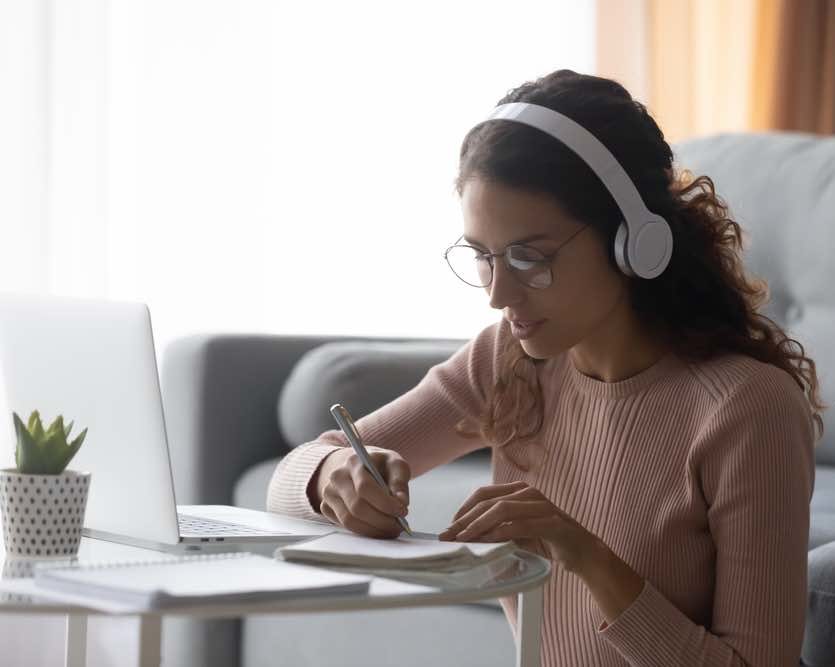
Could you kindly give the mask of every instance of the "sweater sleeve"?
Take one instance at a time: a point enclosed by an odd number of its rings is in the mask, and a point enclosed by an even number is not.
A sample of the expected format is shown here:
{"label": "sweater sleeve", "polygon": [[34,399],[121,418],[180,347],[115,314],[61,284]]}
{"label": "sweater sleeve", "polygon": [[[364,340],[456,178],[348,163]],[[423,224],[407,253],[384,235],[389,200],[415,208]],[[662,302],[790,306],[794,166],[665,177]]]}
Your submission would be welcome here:
{"label": "sweater sleeve", "polygon": [[[481,437],[469,438],[457,434],[453,428],[462,419],[467,419],[467,425],[474,430],[486,400],[486,388],[492,384],[502,337],[508,334],[507,323],[502,320],[485,328],[445,361],[433,366],[414,388],[371,413],[357,420],[356,426],[370,452],[377,448],[397,451],[409,464],[412,477],[416,477],[435,467],[486,446]],[[278,463],[268,487],[267,510],[310,520],[326,520],[311,504],[307,492],[310,480],[328,454],[349,444],[339,428],[321,433],[315,440],[296,447]]]}
{"label": "sweater sleeve", "polygon": [[808,403],[791,376],[773,366],[741,383],[729,397],[719,403],[693,442],[693,460],[707,508],[707,520],[716,548],[715,576],[711,628],[695,624],[648,581],[634,602],[611,624],[601,623],[597,632],[633,666],[660,667],[674,664],[689,667],[716,665],[731,667],[798,664],[804,632],[807,589],[807,557],[810,515],[809,505],[814,485],[814,430]]}

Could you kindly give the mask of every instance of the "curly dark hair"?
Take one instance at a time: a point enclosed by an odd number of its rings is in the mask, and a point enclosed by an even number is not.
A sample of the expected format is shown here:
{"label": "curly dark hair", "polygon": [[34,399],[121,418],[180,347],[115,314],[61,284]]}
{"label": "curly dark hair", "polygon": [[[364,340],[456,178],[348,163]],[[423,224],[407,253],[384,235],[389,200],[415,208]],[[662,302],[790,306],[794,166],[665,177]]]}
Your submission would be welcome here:
{"label": "curly dark hair", "polygon": [[[510,91],[497,103],[528,102],[554,109],[586,127],[611,151],[633,181],[648,208],[668,220],[675,242],[671,260],[663,275],[651,280],[629,278],[628,292],[632,308],[650,330],[661,332],[679,356],[695,362],[727,353],[741,353],[783,369],[797,382],[809,401],[819,439],[823,432],[820,390],[814,361],[805,355],[803,346],[784,332],[779,325],[758,310],[769,299],[766,281],[747,275],[741,260],[742,232],[740,225],[728,216],[728,205],[716,194],[713,182],[706,174],[695,178],[688,170],[674,171],[673,153],[662,132],[643,104],[635,100],[617,81],[561,69]],[[478,178],[535,193],[551,194],[569,215],[588,224],[606,244],[615,269],[614,239],[622,214],[608,191],[588,165],[568,147],[537,129],[518,122],[492,122],[475,125],[464,138],[455,188],[460,197],[468,180]],[[486,407],[477,434],[466,428],[466,419],[455,426],[459,434],[471,437],[480,436],[495,443],[500,456],[509,458],[504,446],[518,439],[534,437],[542,427],[544,402],[535,366],[546,360],[530,358],[516,339],[510,337],[500,354],[498,378],[488,392]],[[527,469],[523,463],[510,459],[515,465]],[[525,432],[524,424],[534,424]]]}

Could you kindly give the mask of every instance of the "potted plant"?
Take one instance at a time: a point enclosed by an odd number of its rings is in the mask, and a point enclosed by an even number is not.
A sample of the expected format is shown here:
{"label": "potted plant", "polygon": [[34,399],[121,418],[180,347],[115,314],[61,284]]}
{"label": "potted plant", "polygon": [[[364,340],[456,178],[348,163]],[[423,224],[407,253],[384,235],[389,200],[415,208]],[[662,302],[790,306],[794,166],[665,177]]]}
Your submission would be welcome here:
{"label": "potted plant", "polygon": [[15,453],[16,470],[11,468],[0,470],[0,506],[6,555],[20,558],[66,558],[77,554],[80,540],[89,488],[90,473],[65,469],[82,444],[87,432],[86,428],[72,442],[68,442],[73,423],[65,427],[60,414],[45,431],[38,410],[32,412],[27,425],[13,412],[17,443]]}

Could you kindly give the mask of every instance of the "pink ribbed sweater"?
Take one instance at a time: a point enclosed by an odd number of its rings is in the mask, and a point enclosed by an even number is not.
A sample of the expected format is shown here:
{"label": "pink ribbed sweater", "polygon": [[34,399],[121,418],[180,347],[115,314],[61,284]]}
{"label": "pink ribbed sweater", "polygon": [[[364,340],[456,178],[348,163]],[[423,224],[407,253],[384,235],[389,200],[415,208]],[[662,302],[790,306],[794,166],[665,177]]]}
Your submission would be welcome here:
{"label": "pink ribbed sweater", "polygon": [[[538,366],[545,399],[545,419],[537,447],[518,442],[511,453],[532,452],[534,464],[526,474],[493,455],[493,479],[500,484],[520,479],[536,488],[604,542],[646,580],[638,598],[609,626],[581,579],[555,566],[543,592],[542,665],[568,667],[584,665],[660,667],[708,665],[798,665],[805,622],[809,505],[814,483],[814,434],[808,402],[790,376],[778,368],[739,354],[690,365],[671,353],[643,372],[620,382],[605,383],[579,373],[565,353]],[[462,418],[479,416],[495,374],[499,343],[510,331],[504,319],[485,328],[447,360],[433,367],[416,387],[356,423],[366,443],[398,451],[410,464],[413,478],[484,445],[480,440],[456,436],[452,426]],[[324,455],[348,443],[337,429],[296,448],[279,463],[269,486],[268,510],[322,521],[309,503],[306,486]],[[500,600],[515,634],[516,599],[510,596]]]}

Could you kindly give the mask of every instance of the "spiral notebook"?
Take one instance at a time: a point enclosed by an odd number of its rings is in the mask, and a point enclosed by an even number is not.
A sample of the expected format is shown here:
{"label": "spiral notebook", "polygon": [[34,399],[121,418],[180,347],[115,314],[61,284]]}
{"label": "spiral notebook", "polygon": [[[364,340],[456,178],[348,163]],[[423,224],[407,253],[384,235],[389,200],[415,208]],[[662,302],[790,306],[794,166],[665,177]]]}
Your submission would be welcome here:
{"label": "spiral notebook", "polygon": [[35,588],[47,596],[51,593],[89,607],[107,610],[151,610],[210,603],[246,603],[339,594],[367,594],[372,577],[364,575],[334,572],[302,565],[280,562],[271,558],[246,552],[233,553],[183,556],[175,559],[74,565],[58,567],[37,567],[34,573]]}

